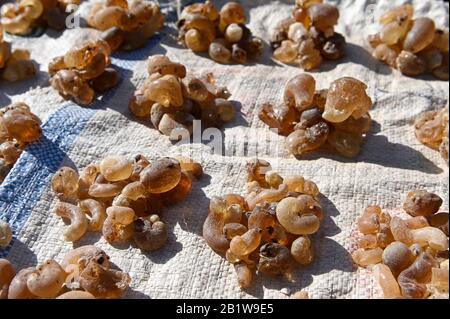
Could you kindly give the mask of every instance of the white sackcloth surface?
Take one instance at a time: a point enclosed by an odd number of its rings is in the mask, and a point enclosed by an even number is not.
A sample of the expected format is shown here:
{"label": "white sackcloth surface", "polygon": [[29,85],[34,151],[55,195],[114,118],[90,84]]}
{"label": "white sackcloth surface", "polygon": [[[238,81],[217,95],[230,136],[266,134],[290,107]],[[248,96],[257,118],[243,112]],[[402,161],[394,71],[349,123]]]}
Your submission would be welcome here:
{"label": "white sackcloth surface", "polygon": [[[141,50],[139,54],[121,54],[119,59],[124,66],[122,74],[127,76],[105,101],[96,103],[91,111],[66,102],[48,85],[47,66],[50,59],[65,52],[81,30],[69,30],[60,35],[51,32],[35,38],[13,38],[14,46],[30,49],[32,57],[39,63],[40,72],[37,78],[22,84],[0,84],[0,105],[4,106],[13,101],[25,101],[44,122],[61,107],[70,108],[68,126],[48,124],[47,128],[55,137],[54,143],[58,148],[58,141],[67,138],[65,130],[75,135],[64,148],[64,163],[71,163],[80,168],[109,154],[144,154],[150,158],[180,154],[181,150],[192,149],[194,158],[202,162],[206,175],[194,188],[187,200],[166,210],[162,217],[169,227],[169,241],[160,251],[144,254],[133,246],[113,247],[98,235],[89,234],[74,246],[94,243],[105,250],[116,265],[132,277],[131,287],[124,296],[129,298],[285,298],[288,291],[307,290],[311,298],[365,298],[374,297],[372,276],[366,271],[356,271],[346,250],[351,247],[354,221],[365,207],[373,203],[389,209],[399,208],[407,192],[420,187],[439,194],[445,201],[443,208],[448,210],[448,167],[439,154],[418,142],[415,137],[412,122],[415,116],[424,111],[443,107],[449,99],[448,82],[438,81],[431,77],[409,78],[373,59],[364,48],[364,37],[375,28],[374,19],[387,9],[405,1],[340,0],[328,2],[339,6],[340,16],[337,31],[344,34],[348,43],[347,55],[341,63],[328,62],[312,74],[316,79],[318,88],[326,88],[336,78],[352,75],[366,83],[374,104],[371,114],[375,122],[360,155],[354,161],[323,153],[311,155],[299,160],[287,154],[282,145],[269,156],[260,155],[273,163],[282,175],[300,174],[316,182],[320,188],[326,217],[320,231],[312,237],[317,257],[312,265],[296,270],[294,284],[277,277],[258,276],[251,289],[243,291],[238,288],[232,265],[212,251],[201,237],[202,225],[208,211],[209,197],[231,193],[243,193],[246,179],[246,164],[250,157],[240,155],[223,157],[209,152],[206,143],[176,146],[152,127],[150,122],[138,121],[130,115],[127,106],[135,88],[143,83],[146,76],[146,62],[142,57],[139,62],[132,59],[137,55],[167,54],[172,60],[184,63],[189,70],[213,72],[220,84],[228,87],[242,114],[223,129],[226,150],[250,150],[268,148],[268,141],[259,135],[266,131],[265,125],[257,117],[257,107],[266,101],[281,102],[284,85],[289,78],[302,72],[299,68],[280,64],[271,60],[268,44],[261,61],[248,65],[219,65],[204,56],[197,55],[179,46],[174,39],[176,32],[173,22],[165,27],[158,43]],[[63,240],[64,221],[50,213],[57,200],[47,184],[32,177],[26,187],[15,187],[14,180],[21,172],[15,167],[6,181],[15,196],[26,199],[29,191],[40,189],[39,197],[20,227],[15,229],[16,240],[6,256],[18,268],[34,265],[49,258],[60,260],[73,246]],[[290,14],[293,1],[258,1],[241,1],[248,13],[249,26],[254,33],[267,41],[276,23]],[[417,1],[412,1],[416,15],[432,17],[439,26],[448,27],[448,4],[441,1]],[[36,164],[45,154],[32,153],[21,159],[23,167]],[[90,113],[82,128],[75,132],[69,131],[77,122],[78,114]],[[12,218],[13,205],[4,200],[0,217]],[[271,139],[283,143],[284,138],[271,135]],[[219,7],[226,1],[213,1]]]}

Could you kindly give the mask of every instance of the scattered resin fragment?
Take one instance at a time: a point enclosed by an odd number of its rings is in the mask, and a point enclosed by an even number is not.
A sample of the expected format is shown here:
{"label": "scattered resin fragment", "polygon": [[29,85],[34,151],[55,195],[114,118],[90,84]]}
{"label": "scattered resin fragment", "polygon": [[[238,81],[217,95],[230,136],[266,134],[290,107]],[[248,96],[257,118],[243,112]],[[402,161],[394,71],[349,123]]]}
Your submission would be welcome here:
{"label": "scattered resin fragment", "polygon": [[398,276],[398,274],[409,266],[413,261],[414,257],[412,252],[407,245],[399,241],[395,241],[386,247],[383,252],[382,256],[382,260],[383,264],[389,267],[394,276]]}
{"label": "scattered resin fragment", "polygon": [[443,202],[443,201],[438,195],[428,192],[424,190],[418,190],[416,191],[409,192],[407,196],[403,205],[403,209],[411,216],[429,216],[433,215],[438,212],[439,209]]}
{"label": "scattered resin fragment", "polygon": [[426,297],[427,291],[426,283],[431,280],[431,275],[432,269],[436,262],[432,256],[426,252],[424,252],[418,256],[411,266],[406,269],[400,273],[397,279],[402,292],[402,296],[406,298],[422,299],[422,298]]}
{"label": "scattered resin fragment", "polygon": [[388,266],[381,263],[375,265],[373,269],[375,277],[383,292],[384,298],[389,299],[397,298],[401,297],[400,288],[395,276],[392,273]]}
{"label": "scattered resin fragment", "polygon": [[358,265],[364,267],[377,264],[377,263],[381,262],[383,250],[382,249],[377,247],[378,248],[368,249],[359,249],[354,252],[353,251],[352,257],[353,261]]}
{"label": "scattered resin fragment", "polygon": [[439,151],[442,157],[448,164],[449,144],[449,110],[448,105],[446,107],[439,110],[429,111],[423,113],[418,116],[415,121],[415,135],[418,140],[425,145],[435,150]]}
{"label": "scattered resin fragment", "polygon": [[159,220],[159,216],[155,215],[151,215],[149,219],[141,218],[134,221],[134,241],[139,248],[144,251],[152,251],[157,250],[164,246],[167,240],[168,235],[166,226],[163,222]]}

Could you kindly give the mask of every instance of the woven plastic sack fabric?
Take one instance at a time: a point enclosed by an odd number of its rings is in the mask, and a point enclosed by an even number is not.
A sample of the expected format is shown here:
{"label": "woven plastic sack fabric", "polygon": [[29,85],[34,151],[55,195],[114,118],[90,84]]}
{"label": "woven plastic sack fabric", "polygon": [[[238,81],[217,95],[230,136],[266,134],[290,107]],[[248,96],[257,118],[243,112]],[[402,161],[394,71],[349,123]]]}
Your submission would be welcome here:
{"label": "woven plastic sack fabric", "polygon": [[[111,255],[111,261],[132,277],[131,288],[126,291],[125,298],[287,298],[286,293],[305,289],[312,298],[367,298],[379,296],[369,271],[357,270],[353,265],[349,253],[354,241],[354,222],[364,208],[371,204],[394,209],[400,207],[407,192],[420,187],[436,193],[445,199],[443,209],[448,209],[448,167],[438,153],[420,144],[415,137],[412,123],[415,116],[424,111],[443,107],[449,99],[448,82],[441,82],[429,77],[409,78],[373,59],[364,48],[364,36],[373,31],[377,15],[405,1],[340,0],[326,1],[339,6],[340,18],[337,31],[344,34],[348,43],[347,57],[339,63],[326,63],[314,73],[318,88],[326,88],[334,80],[343,76],[352,76],[366,83],[374,104],[371,114],[374,122],[371,134],[367,137],[361,154],[354,161],[323,153],[308,156],[299,160],[287,154],[283,146],[284,138],[268,132],[257,116],[257,107],[264,102],[281,102],[281,93],[287,80],[302,70],[273,62],[268,46],[261,61],[246,66],[217,64],[203,55],[197,55],[176,44],[176,4],[160,1],[170,23],[145,48],[129,53],[117,53],[111,61],[120,70],[121,80],[118,86],[88,108],[83,108],[71,102],[64,102],[48,84],[48,77],[45,72],[49,59],[64,53],[83,30],[67,30],[61,36],[50,31],[37,38],[13,38],[15,47],[27,47],[40,66],[39,78],[20,85],[0,85],[0,105],[7,105],[10,101],[25,101],[43,120],[44,135],[39,142],[28,147],[0,188],[0,217],[10,223],[14,232],[14,240],[10,247],[0,252],[1,257],[7,257],[17,269],[34,265],[49,258],[59,260],[75,246],[94,243]],[[131,246],[111,247],[101,236],[90,233],[74,245],[63,241],[64,222],[50,212],[57,201],[48,184],[52,175],[62,165],[71,165],[80,168],[109,154],[123,154],[131,156],[141,153],[152,159],[188,152],[203,165],[206,175],[194,187],[187,200],[168,209],[161,217],[167,222],[170,235],[167,244],[159,251],[146,254]],[[318,183],[326,216],[319,232],[312,237],[317,257],[313,264],[295,272],[295,282],[291,283],[281,278],[258,277],[250,289],[242,291],[238,288],[232,265],[212,251],[201,237],[203,222],[208,212],[209,197],[230,193],[243,193],[246,180],[246,163],[256,151],[259,156],[269,160],[282,175],[300,174]],[[240,112],[238,118],[223,130],[224,156],[212,152],[207,135],[204,141],[176,146],[145,122],[134,119],[126,108],[134,90],[146,79],[146,58],[153,54],[163,54],[197,72],[213,72],[220,84],[228,87]],[[249,26],[256,35],[268,40],[276,22],[289,15],[294,1],[241,1],[248,14]],[[439,26],[448,27],[448,4],[441,1],[418,1],[412,1],[416,16],[426,15],[434,19]],[[213,1],[219,7],[226,1]]]}

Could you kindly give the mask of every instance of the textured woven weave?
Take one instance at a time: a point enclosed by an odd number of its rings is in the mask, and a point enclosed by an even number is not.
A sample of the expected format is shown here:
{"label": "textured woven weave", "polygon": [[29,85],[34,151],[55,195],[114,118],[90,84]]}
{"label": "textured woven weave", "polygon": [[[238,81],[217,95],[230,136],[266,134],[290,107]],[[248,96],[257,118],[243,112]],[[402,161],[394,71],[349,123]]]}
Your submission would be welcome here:
{"label": "textured woven weave", "polygon": [[[260,62],[245,66],[218,65],[204,56],[194,54],[176,44],[175,38],[176,5],[162,3],[171,23],[142,50],[114,55],[113,62],[120,70],[121,83],[87,109],[62,100],[49,86],[45,70],[50,59],[63,53],[85,30],[69,30],[60,35],[50,31],[37,38],[10,38],[16,47],[29,47],[33,58],[41,65],[38,78],[22,84],[0,84],[0,106],[13,101],[24,101],[43,119],[44,136],[41,141],[28,147],[0,188],[0,218],[10,221],[14,232],[14,243],[0,254],[7,257],[18,268],[33,265],[48,258],[60,260],[73,246],[63,241],[64,222],[50,213],[57,201],[49,188],[49,179],[60,165],[74,165],[80,168],[109,154],[144,154],[150,158],[177,154],[190,149],[194,158],[202,162],[206,175],[195,187],[187,200],[167,210],[162,217],[167,222],[170,235],[166,246],[158,252],[144,254],[132,246],[111,247],[99,235],[89,234],[74,246],[95,242],[110,255],[112,262],[131,275],[132,283],[125,298],[284,298],[289,291],[307,290],[312,298],[366,298],[378,296],[369,272],[355,269],[348,253],[355,235],[354,222],[365,206],[375,203],[386,208],[398,208],[408,190],[419,187],[438,193],[445,198],[444,206],[448,210],[448,167],[438,154],[419,143],[415,138],[412,125],[413,118],[423,111],[443,107],[449,97],[448,82],[437,81],[430,77],[408,78],[376,61],[365,50],[363,37],[375,29],[374,19],[387,9],[404,1],[340,0],[331,2],[339,6],[341,15],[337,29],[348,39],[348,54],[342,63],[325,63],[319,71],[313,73],[319,88],[326,88],[337,77],[353,76],[367,83],[369,94],[375,103],[371,113],[375,123],[359,157],[352,161],[328,154],[317,154],[298,160],[286,153],[283,147],[274,147],[268,140],[282,142],[284,138],[274,135],[261,138],[268,131],[258,119],[256,109],[262,102],[279,102],[285,81],[302,71],[296,68],[271,61],[269,47]],[[267,157],[283,175],[300,174],[316,182],[320,188],[326,217],[320,231],[313,236],[317,259],[313,264],[295,272],[295,283],[259,276],[252,288],[244,292],[237,288],[234,270],[226,261],[212,252],[201,237],[202,224],[206,216],[210,197],[232,192],[242,193],[245,182],[245,168],[249,154],[256,150],[273,150]],[[212,154],[207,142],[178,146],[172,144],[146,122],[138,121],[127,111],[127,104],[137,86],[141,85],[146,77],[146,59],[149,55],[162,53],[198,72],[213,71],[221,85],[228,87],[242,114],[224,129],[223,139],[227,151],[236,151],[237,156]],[[247,9],[250,27],[255,34],[267,40],[276,23],[290,13],[293,1],[259,1],[240,1]],[[413,1],[417,16],[426,15],[435,19],[438,25],[448,27],[448,5],[441,1]],[[225,1],[213,1],[219,7]]]}

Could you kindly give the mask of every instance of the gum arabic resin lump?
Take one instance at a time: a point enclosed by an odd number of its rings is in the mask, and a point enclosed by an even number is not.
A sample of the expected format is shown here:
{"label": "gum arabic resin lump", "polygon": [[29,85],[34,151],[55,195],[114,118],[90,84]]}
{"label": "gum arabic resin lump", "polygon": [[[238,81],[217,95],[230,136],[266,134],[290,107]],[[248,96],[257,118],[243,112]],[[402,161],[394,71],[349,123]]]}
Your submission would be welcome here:
{"label": "gum arabic resin lump", "polygon": [[438,29],[433,20],[427,17],[423,17],[413,18],[414,9],[411,4],[405,4],[392,9],[380,17],[379,21],[381,28],[379,32],[368,37],[368,41],[372,49],[372,55],[377,59],[382,61],[406,75],[411,76],[417,76],[426,73],[430,73],[438,79],[448,81],[449,77],[448,69],[449,53],[449,34],[448,30]]}
{"label": "gum arabic resin lump", "polygon": [[56,57],[49,63],[48,70],[52,87],[66,100],[70,99],[83,106],[87,106],[92,103],[95,93],[94,89],[101,93],[115,86],[118,82],[118,77],[117,72],[111,67],[110,54],[111,50],[107,42],[100,39],[84,41],[82,44],[73,47],[63,56]]}
{"label": "gum arabic resin lump", "polygon": [[70,13],[70,5],[79,5],[82,0],[17,0],[14,2],[6,3],[2,5],[0,23],[3,25],[6,32],[17,35],[25,35],[30,34],[34,27],[49,27],[56,30],[62,30],[66,28],[66,19]]}
{"label": "gum arabic resin lump", "polygon": [[34,114],[30,110],[29,106],[21,102],[17,102],[5,107],[0,110],[0,184],[4,180],[12,167],[28,144],[35,142],[39,139],[42,134],[42,130],[40,126],[40,119]]}
{"label": "gum arabic resin lump", "polygon": [[246,18],[244,10],[242,6],[236,2],[228,2],[219,10],[214,6],[213,2],[208,0],[204,3],[195,3],[184,8],[177,25],[179,30],[179,42],[195,52],[208,52],[210,58],[219,63],[226,64],[234,63],[239,64],[244,64],[249,60],[254,60],[261,56],[263,48],[263,41],[259,38],[253,36],[251,31],[245,25]]}
{"label": "gum arabic resin lump", "polygon": [[[2,248],[7,247],[10,243],[12,239],[12,232],[10,227],[9,224],[2,220],[0,220],[0,248]],[[1,289],[1,284],[0,287]]]}
{"label": "gum arabic resin lump", "polygon": [[296,1],[296,5],[292,12],[291,17],[284,19],[277,24],[271,38],[271,46],[274,51],[273,56],[275,59],[287,64],[295,64],[306,70],[319,68],[323,60],[337,60],[341,58],[345,55],[346,45],[346,40],[342,35],[334,31],[334,26],[338,23],[339,11],[335,6],[319,1]]}
{"label": "gum arabic resin lump", "polygon": [[357,240],[358,249],[352,253],[353,260],[359,267],[371,267],[385,298],[412,298],[416,299],[431,298],[443,298],[448,299],[449,288],[448,273],[448,212],[439,212],[440,207],[443,201],[438,195],[422,190],[415,190],[408,193],[404,202],[402,209],[412,217],[405,219],[391,215],[377,206],[369,206],[357,220],[357,226],[361,235]]}
{"label": "gum arabic resin lump", "polygon": [[103,0],[92,5],[87,21],[90,26],[103,32],[101,36],[110,46],[112,51],[120,49],[128,51],[134,50],[144,46],[151,37],[163,27],[164,21],[164,16],[161,12],[159,3],[142,0],[133,0],[129,2],[122,0]]}
{"label": "gum arabic resin lump", "polygon": [[449,109],[448,106],[439,110],[428,111],[421,114],[415,119],[415,135],[418,140],[425,145],[435,150],[439,151],[442,157],[448,164],[449,154]]}
{"label": "gum arabic resin lump", "polygon": [[23,269],[16,273],[10,262],[5,259],[0,259],[0,299],[105,299],[120,298],[129,285],[131,280],[129,275],[119,270],[110,269],[109,258],[104,251],[94,246],[89,245],[76,248],[69,252],[60,263],[50,258],[37,266]]}
{"label": "gum arabic resin lump", "polygon": [[209,213],[203,225],[203,237],[207,244],[217,253],[223,256],[234,265],[238,284],[243,289],[251,286],[255,273],[273,276],[285,276],[289,281],[292,277],[292,273],[296,267],[305,266],[313,262],[314,258],[314,250],[311,236],[318,231],[323,217],[323,210],[318,200],[319,190],[316,184],[299,176],[290,176],[283,178],[276,172],[272,170],[270,163],[257,159],[248,163],[247,195],[243,196],[232,194],[211,198]]}
{"label": "gum arabic resin lump", "polygon": [[0,73],[1,79],[11,82],[26,80],[32,77],[36,74],[37,70],[34,62],[30,59],[30,55],[29,51],[22,49],[16,49],[12,50],[10,43],[6,41],[3,37],[3,32],[4,28],[0,22]]}
{"label": "gum arabic resin lump", "polygon": [[148,70],[149,76],[142,87],[135,91],[134,97],[129,101],[129,110],[137,117],[149,119],[155,127],[163,134],[175,140],[191,135],[193,131],[194,120],[201,120],[201,128],[220,127],[224,124],[233,120],[236,112],[233,104],[227,99],[231,96],[226,87],[217,86],[215,77],[209,72],[198,77],[191,73],[187,73],[186,69],[182,64],[174,62],[164,55],[155,55],[148,58]]}
{"label": "gum arabic resin lump", "polygon": [[150,161],[140,154],[133,159],[120,155],[109,155],[97,163],[93,163],[87,166],[79,173],[75,169],[67,167],[61,167],[54,175],[51,182],[52,189],[60,200],[53,209],[54,214],[67,220],[71,223],[65,228],[64,237],[66,241],[75,242],[82,238],[88,231],[95,232],[101,232],[106,241],[112,244],[134,241],[135,245],[143,251],[153,251],[162,248],[167,240],[168,233],[166,225],[159,217],[164,207],[177,203],[185,199],[192,189],[193,180],[202,177],[202,169],[200,164],[188,158],[166,158]]}
{"label": "gum arabic resin lump", "polygon": [[317,150],[326,145],[330,146],[340,155],[351,158],[359,154],[365,135],[369,132],[372,121],[369,112],[372,102],[366,91],[367,87],[363,82],[351,77],[340,78],[331,83],[329,89],[317,90],[315,80],[311,75],[301,74],[290,79],[286,84],[284,92],[284,103],[277,106],[266,103],[261,106],[259,112],[259,118],[271,128],[276,129],[279,134],[287,136],[286,141],[286,147],[292,155],[300,156]]}

